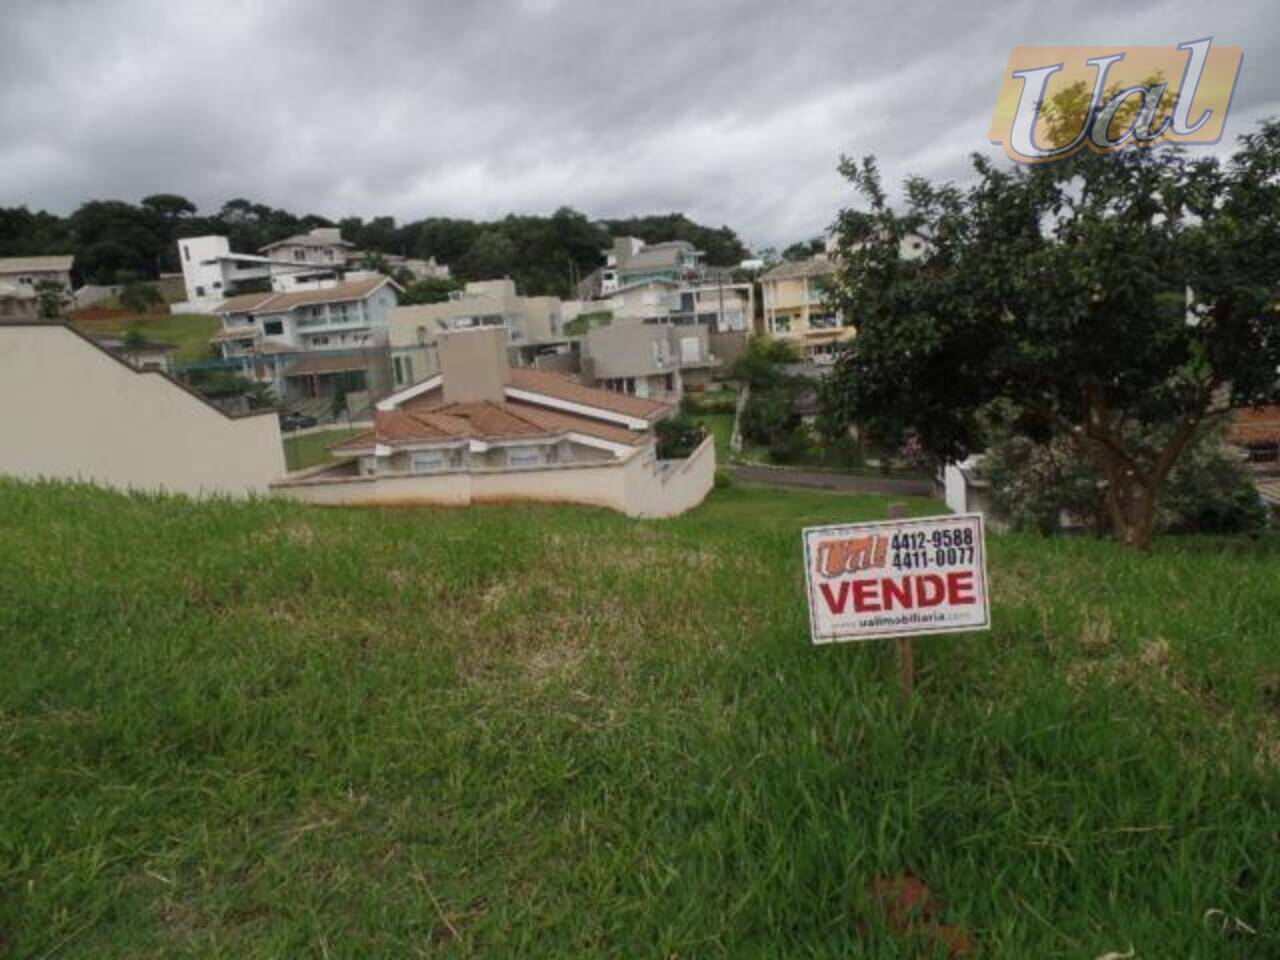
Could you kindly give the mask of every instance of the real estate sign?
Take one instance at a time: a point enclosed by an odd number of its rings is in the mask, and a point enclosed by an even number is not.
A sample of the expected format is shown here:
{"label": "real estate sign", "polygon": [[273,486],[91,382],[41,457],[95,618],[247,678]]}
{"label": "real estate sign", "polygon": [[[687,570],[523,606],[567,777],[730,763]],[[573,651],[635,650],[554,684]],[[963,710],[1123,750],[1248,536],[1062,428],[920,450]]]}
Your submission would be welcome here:
{"label": "real estate sign", "polygon": [[983,522],[980,514],[952,515],[806,528],[803,532],[806,579],[812,639],[814,644],[989,629],[990,621]]}

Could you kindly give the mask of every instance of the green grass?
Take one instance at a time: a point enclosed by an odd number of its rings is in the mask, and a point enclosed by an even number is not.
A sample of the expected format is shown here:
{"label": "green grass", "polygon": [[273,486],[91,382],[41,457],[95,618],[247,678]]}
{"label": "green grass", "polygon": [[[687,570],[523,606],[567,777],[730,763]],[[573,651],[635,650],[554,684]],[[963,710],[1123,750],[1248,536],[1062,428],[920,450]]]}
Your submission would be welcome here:
{"label": "green grass", "polygon": [[[992,537],[993,631],[917,641],[918,699],[908,708],[897,699],[891,643],[811,648],[802,598],[798,531],[803,524],[884,516],[885,499],[726,488],[678,520],[642,523],[597,510],[525,505],[450,510],[313,508],[282,502],[194,504],[66,487],[1,483],[0,504],[0,933],[19,957],[295,956],[920,957],[880,925],[864,891],[876,875],[916,870],[942,903],[942,921],[971,929],[983,958],[1090,958],[1132,946],[1137,958],[1265,958],[1280,955],[1280,589],[1280,544],[1167,540],[1147,559],[1092,540]],[[1218,908],[1257,932],[1222,934]]]}
{"label": "green grass", "polygon": [[198,314],[172,314],[164,313],[139,315],[107,319],[74,321],[73,325],[88,334],[122,333],[135,328],[149,339],[170,343],[178,348],[174,356],[176,363],[185,363],[208,359],[213,356],[209,340],[221,326],[220,318],[214,316]]}
{"label": "green grass", "polygon": [[733,414],[698,414],[695,418],[698,422],[702,423],[713,436],[715,441],[717,465],[723,465],[729,462],[730,456],[729,442],[731,438],[734,418]]}
{"label": "green grass", "polygon": [[329,462],[334,459],[328,448],[349,438],[365,431],[361,428],[336,428],[298,436],[284,435],[284,445],[287,469],[291,472]]}

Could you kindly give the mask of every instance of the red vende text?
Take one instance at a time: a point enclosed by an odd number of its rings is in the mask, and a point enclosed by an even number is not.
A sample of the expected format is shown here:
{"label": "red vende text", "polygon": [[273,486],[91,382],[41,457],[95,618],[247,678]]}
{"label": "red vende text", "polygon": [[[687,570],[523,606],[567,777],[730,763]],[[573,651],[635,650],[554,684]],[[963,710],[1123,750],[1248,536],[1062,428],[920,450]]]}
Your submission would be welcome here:
{"label": "red vende text", "polygon": [[965,570],[948,573],[944,576],[935,574],[920,574],[897,578],[842,580],[833,591],[831,584],[823,583],[818,586],[831,615],[842,614],[852,597],[853,612],[862,613],[931,607],[945,602],[951,605],[968,605],[978,602],[974,593],[973,572]]}

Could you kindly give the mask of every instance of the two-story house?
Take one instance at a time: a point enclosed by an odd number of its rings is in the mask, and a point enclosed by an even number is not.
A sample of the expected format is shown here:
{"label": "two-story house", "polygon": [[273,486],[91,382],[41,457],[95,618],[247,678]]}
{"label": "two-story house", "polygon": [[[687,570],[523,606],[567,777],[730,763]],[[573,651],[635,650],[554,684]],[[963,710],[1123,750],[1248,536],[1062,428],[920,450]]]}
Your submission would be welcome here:
{"label": "two-story house", "polygon": [[489,501],[532,500],[602,506],[640,517],[672,516],[698,504],[712,487],[715,468],[714,442],[708,437],[687,458],[663,460],[653,425],[675,411],[670,404],[591,388],[551,372],[510,366],[508,336],[502,328],[483,326],[442,331],[436,340],[441,371],[378,401],[372,430],[331,447],[335,462],[295,474],[272,486],[276,493],[306,502],[334,504],[423,503],[461,505]]}
{"label": "two-story house", "polygon": [[410,384],[439,371],[439,364],[436,347],[437,336],[444,331],[482,327],[502,327],[507,333],[509,345],[519,349],[562,340],[561,300],[549,296],[527,297],[518,295],[513,280],[504,279],[469,282],[448,300],[440,303],[397,307],[391,315],[389,339],[394,383],[399,386]]}
{"label": "two-story house", "polygon": [[580,363],[582,382],[611,391],[648,399],[678,402],[687,387],[705,386],[720,361],[710,351],[708,328],[700,325],[680,325],[616,319],[610,324],[592,327],[582,339]]}
{"label": "two-story house", "polygon": [[44,284],[50,283],[55,285],[61,290],[64,301],[70,302],[72,290],[70,273],[74,259],[72,255],[40,256],[0,258],[0,317],[11,319],[36,319],[39,315],[39,298]]}
{"label": "two-story house", "polygon": [[805,360],[816,363],[832,363],[839,343],[856,335],[851,318],[844,317],[828,302],[827,291],[833,272],[832,262],[824,255],[816,255],[805,260],[780,263],[761,276],[763,317],[762,332],[795,343]]}
{"label": "two-story house", "polygon": [[605,265],[591,275],[580,287],[580,294],[593,300],[616,317],[662,320],[686,324],[699,323],[721,333],[750,331],[754,315],[754,292],[751,283],[734,283],[727,270],[705,266],[702,261],[703,254],[686,241],[672,241],[650,244],[633,237],[619,237],[605,254]]}
{"label": "two-story house", "polygon": [[343,240],[339,228],[317,227],[304,234],[295,235],[261,247],[259,253],[274,260],[297,264],[333,268],[344,266],[349,258],[349,251],[356,249],[353,243]]}
{"label": "two-story house", "polygon": [[224,299],[238,295],[273,290],[282,291],[340,280],[355,269],[347,253],[353,245],[343,240],[337,228],[318,228],[263,247],[257,255],[231,252],[229,239],[224,236],[185,237],[177,242],[187,301],[170,307],[173,312],[215,312]]}
{"label": "two-story house", "polygon": [[228,299],[216,309],[224,324],[212,340],[224,360],[234,361],[246,377],[270,384],[283,401],[328,395],[336,389],[380,391],[387,389],[389,377],[387,347],[391,313],[396,305],[396,284],[387,277],[376,275],[320,286],[245,294]]}

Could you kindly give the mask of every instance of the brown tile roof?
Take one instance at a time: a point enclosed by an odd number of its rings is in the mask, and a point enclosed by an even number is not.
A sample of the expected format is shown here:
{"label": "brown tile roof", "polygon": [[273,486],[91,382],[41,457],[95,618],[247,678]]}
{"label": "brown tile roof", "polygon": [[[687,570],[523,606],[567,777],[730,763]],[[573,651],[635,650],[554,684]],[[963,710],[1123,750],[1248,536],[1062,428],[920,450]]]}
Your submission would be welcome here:
{"label": "brown tile roof", "polygon": [[1280,407],[1267,406],[1256,408],[1239,409],[1235,414],[1227,435],[1229,442],[1237,444],[1280,442]]}
{"label": "brown tile roof", "polygon": [[345,355],[332,356],[321,353],[315,353],[301,359],[290,367],[284,376],[291,377],[367,370],[369,361],[365,357]]}
{"label": "brown tile roof", "polygon": [[481,401],[472,403],[443,403],[430,408],[413,410],[375,411],[375,430],[331,447],[336,452],[364,449],[374,442],[390,446],[472,439],[495,440],[550,438],[574,432],[630,446],[639,446],[651,440],[651,434],[613,427],[588,418],[547,410],[522,403]]}
{"label": "brown tile roof", "polygon": [[601,439],[630,446],[638,446],[648,441],[652,435],[647,432],[632,431],[622,427],[613,426],[590,418],[534,406],[522,403],[514,402],[509,405],[517,408],[523,417],[541,425],[547,430],[558,433],[576,432]]}
{"label": "brown tile roof", "polygon": [[282,246],[306,246],[310,247],[341,246],[351,249],[355,249],[355,244],[340,238],[328,238],[307,233],[295,235],[258,248],[260,252],[267,251]]}
{"label": "brown tile roof", "polygon": [[258,330],[253,327],[243,327],[234,329],[224,328],[219,330],[211,337],[209,342],[213,343],[229,341],[234,341],[250,339],[255,339],[258,334]]}
{"label": "brown tile roof", "polygon": [[824,257],[812,257],[803,261],[787,262],[779,264],[768,271],[761,276],[761,281],[777,281],[829,275],[832,271],[833,266],[830,260]]}
{"label": "brown tile roof", "polygon": [[357,301],[365,299],[383,285],[390,282],[388,277],[379,276],[344,282],[328,288],[285,292],[273,291],[262,293],[247,294],[230,298],[221,304],[216,310],[217,314],[247,313],[271,313],[284,312],[298,306]]}
{"label": "brown tile roof", "polygon": [[0,258],[0,274],[39,272],[62,272],[71,270],[74,259],[73,255],[55,255],[53,256],[39,256]]}
{"label": "brown tile roof", "polygon": [[660,402],[582,385],[560,374],[527,367],[516,367],[511,369],[511,380],[509,386],[521,390],[540,393],[552,398],[583,405],[595,407],[624,415],[653,421],[671,410],[671,405]]}

